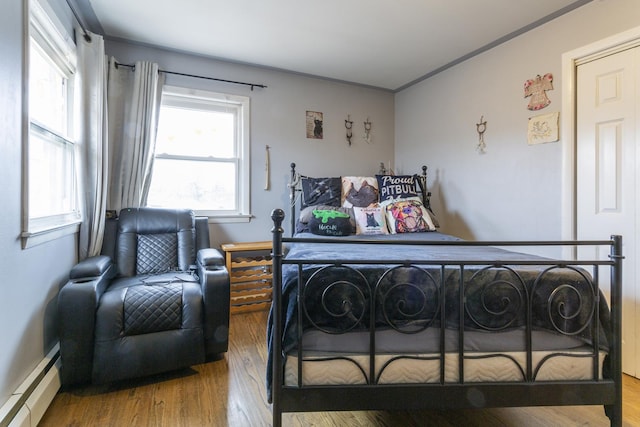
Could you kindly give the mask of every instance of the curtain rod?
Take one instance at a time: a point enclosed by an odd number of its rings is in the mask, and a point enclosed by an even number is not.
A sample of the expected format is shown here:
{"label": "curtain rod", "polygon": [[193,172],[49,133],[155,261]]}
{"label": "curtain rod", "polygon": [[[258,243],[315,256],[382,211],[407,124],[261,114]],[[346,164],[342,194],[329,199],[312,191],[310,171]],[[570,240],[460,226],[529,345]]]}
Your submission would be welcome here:
{"label": "curtain rod", "polygon": [[[159,70],[159,72],[176,75],[210,80],[223,82],[228,83],[241,85],[250,86],[252,92],[255,88],[253,87],[266,88],[268,87],[266,85],[251,83],[236,81],[222,79],[210,77],[196,75],[176,72],[164,70]],[[91,37],[84,24],[80,18],[75,8],[70,0],[66,0],[67,4],[69,7],[80,27],[83,32],[83,36],[87,42],[91,42]],[[122,64],[116,62],[116,65],[128,67],[133,69],[136,65]]]}
{"label": "curtain rod", "polygon": [[[210,80],[228,83],[240,85],[250,86],[252,92],[254,89],[254,87],[267,88],[267,86],[262,84],[251,83],[238,81],[229,80],[211,77],[192,74],[183,73],[159,69],[158,71],[162,73],[183,76],[202,79]],[[124,64],[116,62],[116,66],[122,66],[130,68],[135,70],[135,65],[129,64]]]}
{"label": "curtain rod", "polygon": [[66,0],[67,4],[69,7],[80,27],[84,34],[83,35],[84,39],[88,42],[91,42],[91,37],[88,32],[85,25],[84,24],[80,18],[74,6],[72,5],[70,0]]}

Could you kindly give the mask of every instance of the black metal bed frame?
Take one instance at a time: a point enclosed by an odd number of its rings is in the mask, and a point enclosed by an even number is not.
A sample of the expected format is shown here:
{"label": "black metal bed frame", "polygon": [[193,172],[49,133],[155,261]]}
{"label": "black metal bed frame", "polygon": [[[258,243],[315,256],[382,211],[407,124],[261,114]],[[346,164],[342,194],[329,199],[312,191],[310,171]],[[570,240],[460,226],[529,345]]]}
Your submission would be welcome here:
{"label": "black metal bed frame", "polygon": [[[272,375],[273,426],[281,426],[283,412],[374,410],[412,410],[536,406],[603,405],[613,427],[622,425],[621,313],[622,259],[622,236],[611,236],[610,240],[586,241],[436,241],[429,242],[409,241],[392,242],[404,245],[422,245],[524,247],[558,246],[575,248],[579,246],[609,246],[609,260],[542,259],[532,256],[531,260],[466,260],[446,259],[418,262],[404,259],[376,261],[375,255],[364,263],[415,268],[429,266],[441,269],[450,268],[460,269],[460,290],[464,289],[463,271],[470,266],[485,266],[489,268],[510,268],[514,266],[533,265],[545,268],[592,268],[592,285],[595,296],[594,318],[589,320],[589,327],[599,324],[599,272],[601,268],[610,268],[610,300],[611,312],[609,352],[607,357],[608,369],[600,378],[599,339],[596,332],[593,345],[593,376],[588,380],[536,381],[531,366],[532,349],[530,340],[531,324],[526,327],[529,340],[526,346],[527,368],[522,381],[512,382],[465,382],[463,360],[466,355],[462,345],[458,345],[459,359],[458,382],[445,382],[443,372],[439,382],[420,384],[377,384],[373,380],[364,385],[310,386],[302,384],[301,357],[298,358],[298,385],[287,387],[284,383],[282,272],[283,265],[295,265],[300,278],[303,266],[314,265],[320,266],[336,264],[336,259],[308,260],[284,257],[283,244],[302,243],[336,243],[336,239],[305,239],[284,237],[283,222],[286,216],[282,209],[272,211],[273,233]],[[376,246],[390,241],[341,239],[339,243],[355,243]],[[357,264],[364,264],[362,260],[341,259],[337,264],[341,267]],[[460,291],[459,312],[464,317],[464,292]],[[460,326],[457,332],[461,344],[464,338],[464,327]],[[426,185],[422,185],[423,197],[428,197]],[[426,168],[423,168],[423,177],[426,183]],[[370,359],[375,356],[375,350],[371,349]],[[292,163],[292,178],[296,166]],[[292,205],[295,199],[292,188]],[[299,286],[304,286],[299,279]]]}

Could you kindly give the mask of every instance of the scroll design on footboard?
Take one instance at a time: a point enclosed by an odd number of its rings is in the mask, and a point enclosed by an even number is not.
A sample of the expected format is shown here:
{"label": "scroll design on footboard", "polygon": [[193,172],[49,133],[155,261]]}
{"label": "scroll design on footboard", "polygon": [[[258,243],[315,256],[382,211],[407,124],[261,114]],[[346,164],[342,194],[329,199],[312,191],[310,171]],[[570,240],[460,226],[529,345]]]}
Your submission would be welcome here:
{"label": "scroll design on footboard", "polygon": [[441,299],[439,281],[428,270],[412,265],[410,266],[396,266],[385,271],[377,282],[375,295],[376,317],[378,321],[384,320],[385,325],[390,327],[399,332],[407,334],[418,333],[433,325],[440,312],[440,303]]}
{"label": "scroll design on footboard", "polygon": [[[343,265],[329,265],[317,269],[305,282],[300,292],[303,314],[312,327],[326,333],[339,334],[348,332],[358,327],[368,329],[372,320],[375,324],[370,327],[389,327],[401,333],[417,333],[433,325],[439,315],[441,298],[439,282],[428,270],[415,266],[395,266],[385,270],[375,284],[372,300],[372,278],[365,277],[359,270]],[[372,313],[376,316],[371,318]]]}
{"label": "scroll design on footboard", "polygon": [[332,334],[340,334],[348,332],[357,327],[366,327],[370,310],[369,306],[371,300],[369,283],[363,274],[351,267],[330,265],[316,270],[305,283],[301,293],[302,309],[308,322],[315,328],[325,333]]}
{"label": "scroll design on footboard", "polygon": [[[571,266],[558,265],[548,267],[539,274],[532,286],[533,296],[530,303],[534,326],[539,318],[551,325],[557,333],[567,336],[577,336],[588,328],[593,328],[592,352],[582,354],[559,352],[552,353],[541,359],[533,369],[532,379],[535,380],[546,362],[557,357],[591,358],[593,367],[593,379],[597,380],[600,376],[600,358],[599,351],[601,347],[600,336],[598,328],[599,297],[597,279],[597,269],[593,269],[595,280],[582,269]],[[549,283],[555,284],[550,288]]]}
{"label": "scroll design on footboard", "polygon": [[525,308],[529,299],[529,294],[523,278],[514,269],[505,266],[497,267],[489,266],[476,271],[465,283],[465,311],[469,318],[478,328],[489,331],[495,331],[504,330],[513,326],[524,325],[526,321],[526,312]]}
{"label": "scroll design on footboard", "polygon": [[[592,320],[597,311],[598,303],[598,295],[597,288],[593,281],[585,271],[571,266],[551,266],[540,273],[533,285],[534,297],[531,302],[535,320],[535,314],[541,317],[545,316],[558,333],[565,335],[577,335],[593,324]],[[544,287],[543,283],[555,283],[554,287]],[[569,280],[566,272],[571,272],[575,279]],[[553,276],[562,277],[561,281],[553,277]],[[545,311],[535,309],[541,306]]]}

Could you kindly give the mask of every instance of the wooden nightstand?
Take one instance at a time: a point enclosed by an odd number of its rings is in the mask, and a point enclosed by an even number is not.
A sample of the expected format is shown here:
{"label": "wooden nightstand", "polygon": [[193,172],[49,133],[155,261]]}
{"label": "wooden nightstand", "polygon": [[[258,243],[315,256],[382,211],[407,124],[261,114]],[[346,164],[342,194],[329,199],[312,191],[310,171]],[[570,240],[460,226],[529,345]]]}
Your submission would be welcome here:
{"label": "wooden nightstand", "polygon": [[271,255],[272,241],[258,242],[229,243],[220,245],[226,256],[226,266],[230,276],[231,292],[231,313],[235,313],[266,309],[270,308],[272,297],[272,260]]}

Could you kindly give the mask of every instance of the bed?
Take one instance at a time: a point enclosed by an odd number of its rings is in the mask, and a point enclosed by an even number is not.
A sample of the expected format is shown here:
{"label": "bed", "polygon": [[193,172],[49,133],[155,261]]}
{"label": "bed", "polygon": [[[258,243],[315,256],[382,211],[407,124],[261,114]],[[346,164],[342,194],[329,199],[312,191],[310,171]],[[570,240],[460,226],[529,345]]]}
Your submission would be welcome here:
{"label": "bed", "polygon": [[[286,238],[283,227],[285,211],[273,210],[273,300],[267,333],[269,356],[267,372],[268,399],[273,405],[273,426],[280,426],[284,412],[360,410],[409,410],[527,406],[602,405],[612,425],[622,425],[621,358],[621,236],[599,241],[466,241],[438,232],[437,219],[430,208],[426,172],[387,180],[394,188],[385,188],[385,170],[376,175],[377,192],[361,179],[360,194],[376,193],[378,202],[364,208],[367,214],[358,220],[361,206],[344,206],[345,194],[354,193],[341,176],[341,206],[327,208],[326,199],[309,196],[317,188],[304,188],[292,163],[290,226],[297,233]],[[554,259],[534,254],[549,246],[559,253],[574,253],[577,248],[588,248],[595,253],[608,252],[608,257]],[[311,179],[327,193],[335,197],[337,179]],[[422,226],[413,214],[404,222],[394,208],[400,202],[403,212],[413,211],[418,203]],[[386,221],[387,232],[364,230]],[[300,225],[305,209],[314,213],[304,226]],[[308,193],[299,203],[304,207],[298,214],[298,193]],[[608,288],[608,299],[600,288]]]}

